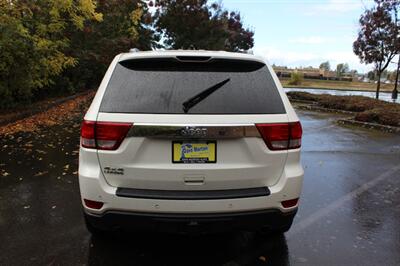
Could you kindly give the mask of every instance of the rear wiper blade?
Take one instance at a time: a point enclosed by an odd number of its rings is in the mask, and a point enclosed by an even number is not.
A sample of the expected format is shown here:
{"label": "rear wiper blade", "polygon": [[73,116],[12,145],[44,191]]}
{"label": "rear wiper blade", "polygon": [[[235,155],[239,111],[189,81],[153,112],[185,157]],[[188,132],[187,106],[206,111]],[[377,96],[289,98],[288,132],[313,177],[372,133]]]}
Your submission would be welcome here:
{"label": "rear wiper blade", "polygon": [[208,88],[198,94],[183,102],[183,111],[186,113],[194,106],[196,105],[207,97],[218,89],[220,88],[230,81],[230,78],[224,80],[223,81],[216,84],[211,87]]}

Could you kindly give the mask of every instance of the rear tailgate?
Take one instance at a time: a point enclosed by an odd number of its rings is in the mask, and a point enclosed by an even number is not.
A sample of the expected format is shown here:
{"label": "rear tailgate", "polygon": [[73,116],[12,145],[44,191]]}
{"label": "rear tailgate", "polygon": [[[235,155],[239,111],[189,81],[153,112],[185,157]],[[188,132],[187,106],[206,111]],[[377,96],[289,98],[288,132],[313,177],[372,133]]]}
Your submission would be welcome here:
{"label": "rear tailgate", "polygon": [[[279,180],[286,161],[287,151],[272,151],[268,149],[254,123],[273,123],[287,121],[286,115],[258,116],[250,116],[254,122],[249,124],[249,116],[229,117],[236,123],[230,123],[222,116],[185,116],[185,121],[201,120],[216,122],[220,118],[221,122],[213,124],[196,124],[189,123],[175,124],[167,123],[166,121],[183,120],[176,115],[168,116],[145,115],[132,115],[105,114],[101,113],[98,119],[104,121],[127,122],[135,122],[117,151],[98,151],[98,156],[105,178],[109,184],[116,187],[169,190],[205,190],[246,188],[272,186]],[[194,143],[202,143],[215,141],[215,163],[173,163],[173,142]],[[195,132],[201,129],[202,135],[187,136],[187,130]],[[110,169],[123,169],[123,174],[118,174],[105,170]],[[143,122],[151,119],[153,123]]]}
{"label": "rear tailgate", "polygon": [[[276,183],[282,174],[288,150],[274,151],[268,149],[256,127],[255,123],[287,123],[288,119],[280,94],[266,65],[258,61],[217,59],[207,58],[194,63],[192,58],[187,61],[182,57],[178,58],[146,59],[123,61],[117,64],[104,94],[97,119],[98,122],[128,122],[134,124],[117,150],[98,150],[98,157],[106,180],[111,186],[129,188],[171,190],[209,190],[246,188],[270,186]],[[185,161],[177,153],[185,153],[187,147],[207,152],[206,159]]]}

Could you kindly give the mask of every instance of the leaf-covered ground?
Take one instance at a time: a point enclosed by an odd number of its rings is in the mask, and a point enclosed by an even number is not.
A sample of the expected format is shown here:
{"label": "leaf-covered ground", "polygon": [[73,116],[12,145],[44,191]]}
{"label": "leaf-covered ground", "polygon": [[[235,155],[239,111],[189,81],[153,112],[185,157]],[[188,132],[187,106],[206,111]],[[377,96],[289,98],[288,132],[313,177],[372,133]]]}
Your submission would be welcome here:
{"label": "leaf-covered ground", "polygon": [[77,175],[77,164],[79,148],[79,141],[80,127],[83,116],[93,98],[94,92],[87,95],[80,96],[52,108],[46,111],[1,127],[0,132],[1,139],[0,144],[1,149],[0,160],[0,178],[9,178],[21,181],[25,178],[49,175],[58,180],[62,180],[62,177],[70,174]]}
{"label": "leaf-covered ground", "polygon": [[[63,124],[65,122],[80,116],[86,111],[90,103],[94,96],[94,90],[88,94],[82,95],[55,106],[45,111],[23,119],[15,121],[6,125],[0,127],[0,135],[10,135],[20,132],[37,132],[44,127]],[[36,107],[34,106],[30,106],[31,109]],[[41,104],[48,104],[46,103],[38,103]],[[35,108],[40,108],[39,106]]]}

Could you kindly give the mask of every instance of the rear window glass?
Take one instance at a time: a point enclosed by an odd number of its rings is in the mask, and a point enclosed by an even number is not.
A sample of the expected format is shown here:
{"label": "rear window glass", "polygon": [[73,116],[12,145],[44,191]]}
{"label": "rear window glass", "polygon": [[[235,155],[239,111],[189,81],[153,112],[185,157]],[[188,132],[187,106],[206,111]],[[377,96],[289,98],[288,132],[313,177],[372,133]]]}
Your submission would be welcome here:
{"label": "rear window glass", "polygon": [[285,109],[273,79],[266,65],[262,63],[252,61],[202,58],[196,57],[191,57],[187,59],[183,58],[145,59],[137,59],[118,62],[107,87],[100,108],[100,112],[121,113],[196,114],[276,114],[285,113]]}

